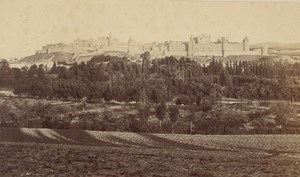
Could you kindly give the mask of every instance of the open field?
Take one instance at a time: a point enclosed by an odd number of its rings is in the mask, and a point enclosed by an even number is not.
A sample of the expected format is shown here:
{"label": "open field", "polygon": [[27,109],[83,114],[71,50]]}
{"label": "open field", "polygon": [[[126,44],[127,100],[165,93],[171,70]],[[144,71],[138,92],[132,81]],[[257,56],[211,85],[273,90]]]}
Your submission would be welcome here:
{"label": "open field", "polygon": [[117,132],[107,132],[72,130],[28,129],[2,128],[0,131],[0,172],[1,176],[92,176],[296,176],[300,176],[300,135],[228,135],[224,136],[218,135],[186,135],[144,134]]}

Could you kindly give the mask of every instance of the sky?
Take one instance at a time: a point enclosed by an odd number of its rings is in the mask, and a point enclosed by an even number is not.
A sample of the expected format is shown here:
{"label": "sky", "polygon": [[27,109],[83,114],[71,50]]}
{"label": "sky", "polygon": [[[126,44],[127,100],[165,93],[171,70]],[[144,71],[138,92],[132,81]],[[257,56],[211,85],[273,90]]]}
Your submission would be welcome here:
{"label": "sky", "polygon": [[187,41],[192,33],[195,36],[203,34],[211,34],[212,40],[216,40],[222,36],[226,36],[229,41],[241,41],[247,35],[251,44],[262,42],[300,43],[300,2],[254,2],[208,2],[197,0],[51,0],[47,1],[35,0],[0,0],[0,58],[15,57],[19,58],[33,54],[44,45],[57,42],[69,43],[76,39],[87,39],[107,36],[110,32],[113,38],[117,38],[122,41],[127,41],[129,37],[141,42],[166,41],[170,40]]}

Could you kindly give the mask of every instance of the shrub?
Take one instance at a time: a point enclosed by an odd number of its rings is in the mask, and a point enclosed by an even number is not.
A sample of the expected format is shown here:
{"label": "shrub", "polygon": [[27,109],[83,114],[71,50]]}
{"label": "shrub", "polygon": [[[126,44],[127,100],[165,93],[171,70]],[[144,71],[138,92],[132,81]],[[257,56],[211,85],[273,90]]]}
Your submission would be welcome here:
{"label": "shrub", "polygon": [[270,111],[275,117],[275,121],[277,125],[281,126],[285,126],[288,122],[290,120],[296,117],[296,114],[294,109],[289,105],[285,103],[278,103],[280,104],[276,104],[272,106],[271,105]]}
{"label": "shrub", "polygon": [[185,95],[183,95],[179,96],[175,101],[175,104],[179,105],[183,104],[184,105],[189,105],[193,103],[192,97],[191,99],[190,97]]}

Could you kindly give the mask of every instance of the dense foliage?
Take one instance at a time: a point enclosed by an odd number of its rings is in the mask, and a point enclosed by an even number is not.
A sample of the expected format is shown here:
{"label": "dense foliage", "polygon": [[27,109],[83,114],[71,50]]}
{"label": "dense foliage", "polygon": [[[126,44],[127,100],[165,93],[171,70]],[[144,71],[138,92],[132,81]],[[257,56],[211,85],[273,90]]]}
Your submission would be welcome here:
{"label": "dense foliage", "polygon": [[[150,54],[146,52],[141,57],[141,62],[131,62],[124,58],[108,56],[96,56],[86,63],[75,63],[68,68],[54,64],[48,71],[44,65],[19,68],[10,68],[6,61],[0,61],[0,87],[13,88],[15,94],[21,96],[39,98],[73,100],[81,100],[81,104],[77,108],[84,111],[86,106],[86,102],[118,101],[123,102],[137,102],[136,106],[137,114],[118,119],[112,117],[108,111],[101,116],[92,114],[73,116],[65,115],[63,120],[61,114],[51,115],[52,110],[45,105],[37,105],[29,109],[21,117],[10,111],[6,105],[1,105],[0,117],[7,120],[1,120],[2,126],[8,122],[10,126],[19,126],[19,123],[12,124],[12,122],[24,121],[30,115],[40,121],[35,127],[32,123],[31,127],[66,128],[73,128],[97,130],[129,131],[142,132],[163,132],[219,134],[241,133],[249,123],[255,130],[265,133],[267,127],[272,133],[274,128],[283,127],[287,128],[290,120],[296,117],[289,105],[275,105],[266,111],[258,110],[253,111],[229,108],[217,104],[222,97],[246,99],[275,100],[300,101],[300,86],[299,82],[300,70],[300,63],[293,64],[278,62],[223,61],[214,59],[206,66],[188,58],[167,57],[160,59],[150,60]],[[148,120],[152,116],[156,117],[159,123],[154,123]],[[68,113],[70,111],[54,110],[56,112]],[[27,127],[31,123],[27,121]],[[21,126],[26,127],[23,122]]]}
{"label": "dense foliage", "polygon": [[73,99],[80,99],[85,97],[89,100],[113,100],[129,102],[130,101],[141,101],[146,94],[147,101],[158,103],[175,99],[178,104],[189,104],[197,102],[204,96],[241,98],[250,99],[272,99],[298,101],[300,100],[300,88],[299,86],[300,64],[297,63],[293,64],[277,62],[270,63],[266,62],[253,62],[229,61],[225,62],[212,60],[208,66],[202,65],[188,58],[183,58],[167,57],[150,61],[149,56],[143,55],[141,63],[129,62],[126,58],[122,58],[107,56],[96,56],[86,63],[74,64],[69,68],[58,66],[54,63],[53,67],[49,70],[45,70],[45,66],[41,65],[39,66],[33,65],[29,68],[23,67],[22,69],[14,68],[10,68],[8,62],[2,61],[0,65],[0,87],[13,87],[15,94],[35,97]]}
{"label": "dense foliage", "polygon": [[[266,134],[273,133],[300,133],[299,120],[296,115],[300,109],[286,104],[271,104],[268,109],[255,109],[247,110],[248,105],[239,106],[238,109],[230,105],[218,104],[214,105],[209,109],[204,109],[200,106],[194,105],[166,105],[166,103],[160,103],[153,110],[149,105],[133,104],[120,105],[108,104],[93,104],[86,103],[86,111],[82,111],[83,102],[74,103],[70,102],[60,102],[58,105],[54,100],[53,102],[27,99],[4,99],[0,104],[0,127],[17,127],[40,128],[63,129],[97,130],[104,131],[118,131],[141,132],[164,133],[219,134],[244,134],[261,133]],[[116,111],[116,106],[121,108]]]}

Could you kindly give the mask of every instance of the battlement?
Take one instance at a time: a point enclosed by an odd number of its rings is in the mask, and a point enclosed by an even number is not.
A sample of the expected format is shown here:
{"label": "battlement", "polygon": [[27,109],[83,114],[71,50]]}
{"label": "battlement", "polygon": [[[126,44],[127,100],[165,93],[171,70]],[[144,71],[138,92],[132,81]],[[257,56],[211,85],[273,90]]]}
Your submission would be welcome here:
{"label": "battlement", "polygon": [[[99,51],[97,52],[116,51],[125,52],[129,54],[139,54],[149,50],[152,56],[157,56],[157,57],[173,55],[180,56],[213,56],[239,55],[258,55],[257,49],[256,51],[250,50],[250,46],[248,37],[245,37],[241,42],[237,42],[229,41],[226,37],[222,37],[215,41],[211,41],[211,36],[206,34],[202,34],[198,36],[194,37],[191,35],[189,41],[167,41],[162,43],[154,42],[145,44],[137,43],[133,39],[129,38],[128,42],[121,43],[116,39],[112,39],[111,34],[107,37],[100,37],[96,39],[84,40],[78,39],[69,44],[64,44],[60,43],[54,44],[50,44],[43,46],[41,50],[37,51],[37,53],[51,53],[55,52],[78,53],[90,52]],[[264,51],[258,52],[261,54],[266,54],[265,48]]]}
{"label": "battlement", "polygon": [[49,44],[45,46],[42,47],[42,49],[37,51],[37,53],[49,53],[60,52],[73,53],[77,53],[83,51],[91,51],[106,48],[112,46],[113,40],[112,42],[111,35],[107,36],[109,37],[100,37],[96,39],[85,40],[79,39],[74,40],[72,43],[68,44],[56,43],[58,44]]}

